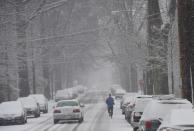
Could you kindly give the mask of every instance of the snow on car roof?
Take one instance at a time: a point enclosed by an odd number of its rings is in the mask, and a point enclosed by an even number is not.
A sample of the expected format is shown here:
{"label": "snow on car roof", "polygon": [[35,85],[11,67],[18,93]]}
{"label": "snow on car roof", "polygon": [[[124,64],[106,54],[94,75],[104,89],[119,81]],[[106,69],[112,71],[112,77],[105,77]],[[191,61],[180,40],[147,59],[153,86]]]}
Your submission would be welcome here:
{"label": "snow on car roof", "polygon": [[166,123],[168,123],[172,125],[194,125],[194,110],[192,109],[175,109],[171,110],[169,114],[164,118],[164,123],[166,120]]}
{"label": "snow on car roof", "polygon": [[[159,100],[152,100],[149,102],[144,110],[143,115],[142,114],[141,120],[156,119],[160,118],[164,118],[165,116],[170,110],[175,109],[190,109],[192,108],[192,104],[187,100],[184,99],[180,100],[161,100],[163,101]],[[172,103],[173,101],[173,105]]]}
{"label": "snow on car roof", "polygon": [[17,100],[21,102],[24,107],[34,107],[35,106],[36,108],[36,101],[31,97],[21,97],[17,99]]}
{"label": "snow on car roof", "polygon": [[24,110],[23,109],[23,108],[20,102],[16,101],[7,101],[9,102],[4,102],[0,104],[0,111],[3,112],[16,112]]}

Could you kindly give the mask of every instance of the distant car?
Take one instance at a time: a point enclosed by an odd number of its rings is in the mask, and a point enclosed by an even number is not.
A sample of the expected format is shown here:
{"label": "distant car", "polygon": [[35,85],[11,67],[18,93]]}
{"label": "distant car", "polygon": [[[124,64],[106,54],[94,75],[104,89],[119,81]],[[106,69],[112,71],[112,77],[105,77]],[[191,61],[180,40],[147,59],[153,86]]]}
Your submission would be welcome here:
{"label": "distant car", "polygon": [[74,89],[68,88],[67,89],[59,90],[57,90],[55,97],[55,101],[57,102],[63,100],[75,99],[78,95],[77,93],[72,90]]}
{"label": "distant car", "polygon": [[16,101],[7,101],[9,102],[4,102],[0,104],[0,124],[3,125],[9,123],[16,123],[23,124],[27,123],[27,120],[26,113],[20,102]]}
{"label": "distant car", "polygon": [[46,97],[42,94],[33,94],[29,95],[29,96],[34,98],[39,104],[40,108],[40,111],[44,113],[48,113],[48,101]]}
{"label": "distant car", "polygon": [[22,103],[20,104],[24,105],[23,106],[27,114],[27,116],[29,116],[33,115],[35,117],[40,117],[40,108],[38,103],[31,97],[21,97],[16,100]]}
{"label": "distant car", "polygon": [[194,131],[194,110],[192,109],[174,109],[176,110],[171,110],[162,121],[162,123],[157,131]]}
{"label": "distant car", "polygon": [[58,102],[57,101],[56,107],[54,109],[53,114],[53,118],[54,124],[58,123],[61,120],[78,120],[79,123],[83,122],[84,118],[84,113],[82,107],[84,107],[84,105],[80,104],[78,100],[63,100]]}
{"label": "distant car", "polygon": [[152,100],[152,96],[150,95],[140,95],[136,97],[135,101],[134,105],[135,103],[134,109],[133,111],[129,113],[127,111],[125,115],[126,115],[125,118],[130,122],[132,126],[134,131],[136,131],[137,130],[139,125],[139,121],[147,104]]}
{"label": "distant car", "polygon": [[141,131],[157,131],[157,130],[161,123],[161,120],[164,119],[165,115],[170,111],[173,109],[191,109],[192,107],[192,105],[188,100],[184,99],[173,98],[169,99],[170,98],[164,99],[158,98],[160,99],[154,99],[149,102],[144,110],[143,115],[142,115],[139,123],[139,127],[138,130]]}
{"label": "distant car", "polygon": [[121,89],[117,89],[115,92],[115,99],[122,99],[122,98],[126,92],[125,90]]}

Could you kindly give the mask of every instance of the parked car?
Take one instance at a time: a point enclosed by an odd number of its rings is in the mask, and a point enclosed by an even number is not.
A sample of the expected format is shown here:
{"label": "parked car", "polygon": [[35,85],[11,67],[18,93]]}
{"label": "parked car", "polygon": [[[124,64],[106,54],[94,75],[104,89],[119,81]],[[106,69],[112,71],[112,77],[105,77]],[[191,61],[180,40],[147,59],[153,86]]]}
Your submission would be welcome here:
{"label": "parked car", "polygon": [[191,109],[192,107],[192,105],[188,100],[184,99],[173,98],[163,99],[159,98],[161,99],[154,99],[149,102],[144,111],[139,123],[139,127],[138,130],[141,131],[157,131],[157,130],[161,123],[161,121],[168,112],[173,109]]}
{"label": "parked car", "polygon": [[134,131],[136,131],[137,130],[139,125],[139,121],[147,104],[152,100],[152,96],[150,95],[139,95],[141,96],[137,96],[135,100],[135,101],[134,105],[135,103],[134,109],[133,111],[128,113],[129,112],[126,112],[125,117],[131,124],[133,128]]}
{"label": "parked car", "polygon": [[0,104],[0,123],[1,125],[9,123],[18,123],[23,124],[27,123],[27,120],[26,113],[21,103],[17,101],[10,101],[8,102],[4,102]]}
{"label": "parked car", "polygon": [[162,121],[162,123],[157,131],[194,131],[194,110],[192,109],[173,109],[175,110],[171,110]]}
{"label": "parked car", "polygon": [[20,104],[24,105],[23,106],[27,114],[27,116],[32,116],[33,115],[35,117],[40,117],[40,108],[38,103],[31,97],[21,97],[16,100],[22,103]]}
{"label": "parked car", "polygon": [[135,102],[134,104],[135,100],[135,99],[137,95],[136,93],[132,95],[129,96],[131,97],[126,97],[128,98],[124,99],[121,109],[122,107],[122,114],[125,115],[126,120],[128,116],[129,118],[131,114],[131,112],[132,112],[135,105],[134,106]]}
{"label": "parked car", "polygon": [[29,95],[29,96],[35,99],[38,103],[40,107],[40,111],[44,113],[48,113],[48,101],[46,97],[42,94],[33,94]]}
{"label": "parked car", "polygon": [[120,109],[122,109],[122,105],[124,101],[127,97],[132,97],[137,95],[137,93],[135,92],[127,92],[129,93],[125,93],[122,98],[120,102]]}
{"label": "parked car", "polygon": [[123,116],[124,115],[125,115],[126,108],[129,106],[134,106],[134,102],[135,98],[134,96],[128,96],[130,97],[126,97],[123,101],[121,108]]}
{"label": "parked car", "polygon": [[77,100],[63,100],[58,102],[57,101],[56,107],[54,109],[53,114],[53,118],[54,124],[58,123],[61,120],[78,120],[79,123],[83,122],[84,118],[84,114],[83,109],[84,105],[79,103],[79,101]]}

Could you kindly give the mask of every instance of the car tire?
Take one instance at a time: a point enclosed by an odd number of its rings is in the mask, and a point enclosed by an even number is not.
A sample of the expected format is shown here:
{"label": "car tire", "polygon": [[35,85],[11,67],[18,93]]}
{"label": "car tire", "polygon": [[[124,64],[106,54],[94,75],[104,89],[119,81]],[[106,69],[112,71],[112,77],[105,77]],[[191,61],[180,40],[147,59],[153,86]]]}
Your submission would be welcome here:
{"label": "car tire", "polygon": [[84,120],[84,118],[82,117],[77,121],[80,123],[82,123]]}
{"label": "car tire", "polygon": [[138,129],[138,127],[134,127],[133,130],[133,131],[137,131]]}
{"label": "car tire", "polygon": [[26,121],[25,117],[22,117],[21,122],[22,125],[26,123]]}
{"label": "car tire", "polygon": [[55,119],[54,119],[53,122],[55,124],[56,124],[60,121]]}
{"label": "car tire", "polygon": [[39,113],[35,113],[34,116],[36,118],[40,117],[40,111]]}
{"label": "car tire", "polygon": [[48,108],[47,106],[43,112],[44,114],[48,113]]}

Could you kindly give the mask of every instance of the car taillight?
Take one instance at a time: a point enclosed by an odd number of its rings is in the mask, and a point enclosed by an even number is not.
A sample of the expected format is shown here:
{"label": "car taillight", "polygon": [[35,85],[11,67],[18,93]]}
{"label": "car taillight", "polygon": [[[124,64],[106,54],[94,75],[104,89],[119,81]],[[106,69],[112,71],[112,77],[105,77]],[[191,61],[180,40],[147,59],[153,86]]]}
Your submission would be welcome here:
{"label": "car taillight", "polygon": [[75,113],[80,112],[80,109],[74,109],[73,112]]}
{"label": "car taillight", "polygon": [[145,124],[146,129],[148,129],[152,127],[152,122],[150,121],[146,121]]}
{"label": "car taillight", "polygon": [[61,111],[57,109],[53,111],[55,112],[53,113],[61,113]]}

